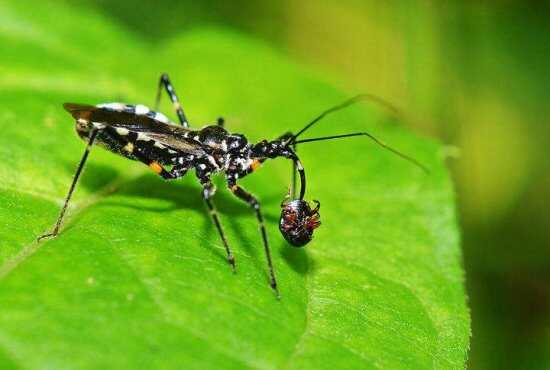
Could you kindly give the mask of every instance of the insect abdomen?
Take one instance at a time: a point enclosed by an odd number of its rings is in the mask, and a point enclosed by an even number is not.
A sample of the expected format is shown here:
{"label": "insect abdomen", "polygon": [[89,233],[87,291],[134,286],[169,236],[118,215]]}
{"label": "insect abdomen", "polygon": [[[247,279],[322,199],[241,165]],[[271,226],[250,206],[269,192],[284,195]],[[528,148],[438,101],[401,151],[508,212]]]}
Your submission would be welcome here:
{"label": "insect abdomen", "polygon": [[172,149],[161,143],[150,138],[143,133],[130,131],[126,129],[116,128],[108,126],[101,130],[96,141],[106,149],[116,154],[121,155],[129,159],[136,160],[134,152],[139,151],[141,155],[151,159],[161,164],[171,164],[175,162],[174,158],[182,155],[182,153]]}

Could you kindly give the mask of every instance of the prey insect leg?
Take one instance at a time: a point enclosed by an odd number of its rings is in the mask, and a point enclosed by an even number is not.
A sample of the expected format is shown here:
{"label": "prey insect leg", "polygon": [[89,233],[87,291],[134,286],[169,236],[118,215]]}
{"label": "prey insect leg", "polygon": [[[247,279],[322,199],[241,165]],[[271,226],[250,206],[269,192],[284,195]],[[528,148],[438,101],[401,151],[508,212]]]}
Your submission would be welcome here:
{"label": "prey insect leg", "polygon": [[278,298],[281,298],[277,287],[277,283],[273,266],[271,256],[271,254],[268,242],[266,229],[264,223],[262,214],[260,209],[260,205],[257,199],[251,194],[246,191],[241,187],[234,183],[229,182],[228,185],[230,189],[236,196],[250,205],[255,211],[260,228],[261,233],[263,241],[265,254],[267,260],[270,277],[270,285],[275,292]]}
{"label": "prey insect leg", "polygon": [[92,146],[96,138],[98,133],[98,129],[92,129],[89,136],[88,143],[85,149],[85,151],[79,164],[76,172],[67,195],[65,199],[64,203],[52,232],[44,234],[38,237],[38,241],[39,241],[45,238],[57,236],[67,208],[77,183],[89,154]]}
{"label": "prey insect leg", "polygon": [[233,254],[230,248],[226,237],[220,222],[217,211],[211,199],[215,191],[213,184],[212,184],[208,178],[203,181],[201,181],[203,186],[203,190],[202,194],[210,214],[222,241],[224,245],[227,255],[227,259],[233,270],[235,273],[235,259]]}
{"label": "prey insect leg", "polygon": [[183,127],[188,128],[189,124],[183,110],[176,93],[169,79],[168,75],[165,73],[160,76],[156,97],[155,110],[159,110],[158,109],[160,103],[162,86],[163,88],[163,85],[172,103],[177,114],[178,118],[180,122]]}

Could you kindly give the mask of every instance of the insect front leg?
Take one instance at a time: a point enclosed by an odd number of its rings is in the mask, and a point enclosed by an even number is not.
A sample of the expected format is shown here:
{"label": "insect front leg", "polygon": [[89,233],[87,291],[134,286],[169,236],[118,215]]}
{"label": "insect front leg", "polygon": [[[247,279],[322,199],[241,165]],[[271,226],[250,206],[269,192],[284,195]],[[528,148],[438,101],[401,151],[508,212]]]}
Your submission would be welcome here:
{"label": "insect front leg", "polygon": [[207,176],[200,179],[203,187],[202,195],[205,202],[208,208],[210,214],[222,241],[224,245],[227,255],[227,259],[233,270],[235,273],[235,259],[233,254],[230,248],[226,237],[220,222],[217,211],[214,204],[211,199],[215,192],[215,187]]}
{"label": "insect front leg", "polygon": [[163,88],[163,85],[172,103],[177,114],[178,118],[180,122],[183,127],[188,128],[189,124],[183,110],[176,93],[169,79],[168,75],[165,73],[160,76],[157,92],[156,99],[155,110],[159,110],[158,109],[160,103],[162,86]]}
{"label": "insect front leg", "polygon": [[[298,168],[298,163],[295,161],[293,161],[292,166],[291,188],[291,199],[296,199],[296,180]],[[292,144],[292,149],[296,154],[296,144]]]}
{"label": "insect front leg", "polygon": [[85,150],[72,181],[71,185],[55,225],[51,233],[47,233],[39,236],[37,240],[40,241],[43,239],[57,236],[65,214],[66,210],[84,166],[98,133],[98,129],[92,129],[89,136],[88,143]]}
{"label": "insect front leg", "polygon": [[[297,177],[298,165],[296,161],[293,161],[291,169],[291,185],[289,193],[289,195],[291,199],[296,199],[296,179]],[[279,140],[290,140],[293,136],[292,132],[288,131],[282,135],[277,138]],[[296,144],[292,142],[291,147],[293,152],[296,153]]]}
{"label": "insect front leg", "polygon": [[230,179],[228,182],[228,186],[232,193],[240,199],[244,201],[248,204],[254,209],[259,225],[263,241],[264,249],[267,261],[270,277],[270,284],[271,288],[276,292],[277,298],[281,298],[277,287],[277,283],[273,266],[271,256],[271,254],[268,242],[267,234],[262,214],[258,200],[251,194],[246,191],[232,180]]}

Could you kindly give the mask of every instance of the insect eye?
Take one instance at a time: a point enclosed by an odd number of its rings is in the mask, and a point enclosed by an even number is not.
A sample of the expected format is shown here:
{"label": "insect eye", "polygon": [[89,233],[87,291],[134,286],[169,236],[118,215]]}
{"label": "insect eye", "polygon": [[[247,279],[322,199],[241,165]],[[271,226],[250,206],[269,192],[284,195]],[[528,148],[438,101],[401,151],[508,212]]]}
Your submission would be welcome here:
{"label": "insect eye", "polygon": [[304,246],[312,240],[314,230],[321,225],[319,220],[318,206],[312,210],[308,202],[301,200],[293,200],[282,204],[282,208],[279,226],[280,231],[284,238],[292,245],[296,247],[300,247]]}

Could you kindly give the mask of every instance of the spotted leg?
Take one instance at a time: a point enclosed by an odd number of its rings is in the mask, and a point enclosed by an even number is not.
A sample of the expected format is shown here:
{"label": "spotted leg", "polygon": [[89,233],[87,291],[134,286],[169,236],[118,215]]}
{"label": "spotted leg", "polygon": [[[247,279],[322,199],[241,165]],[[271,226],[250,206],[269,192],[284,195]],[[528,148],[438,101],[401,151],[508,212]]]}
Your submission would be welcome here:
{"label": "spotted leg", "polygon": [[233,180],[228,181],[228,186],[235,196],[249,204],[254,210],[258,221],[263,241],[265,254],[267,261],[270,277],[270,284],[271,288],[276,292],[277,298],[281,298],[277,287],[277,283],[273,266],[271,256],[271,254],[268,242],[266,229],[264,223],[262,214],[260,209],[260,205],[257,199],[251,194],[246,191],[241,187],[234,182]]}
{"label": "spotted leg", "polygon": [[92,129],[90,133],[87,146],[79,164],[76,172],[67,195],[65,199],[64,204],[61,210],[55,225],[51,233],[47,233],[42,235],[38,237],[38,241],[41,241],[43,239],[57,236],[70,200],[89,154],[92,146],[96,138],[98,133],[98,129]]}
{"label": "spotted leg", "polygon": [[165,73],[160,76],[157,92],[156,99],[155,110],[159,110],[158,109],[160,103],[162,86],[164,87],[172,103],[177,114],[178,118],[180,122],[183,127],[188,128],[189,124],[178,98],[176,93],[169,79],[168,75]]}
{"label": "spotted leg", "polygon": [[203,188],[203,193],[202,191],[203,198],[208,208],[210,214],[218,232],[223,243],[227,254],[227,259],[233,270],[235,273],[235,259],[233,254],[230,248],[226,237],[220,222],[217,211],[211,199],[215,192],[215,186],[211,182],[209,178],[205,177],[201,179],[201,181]]}

